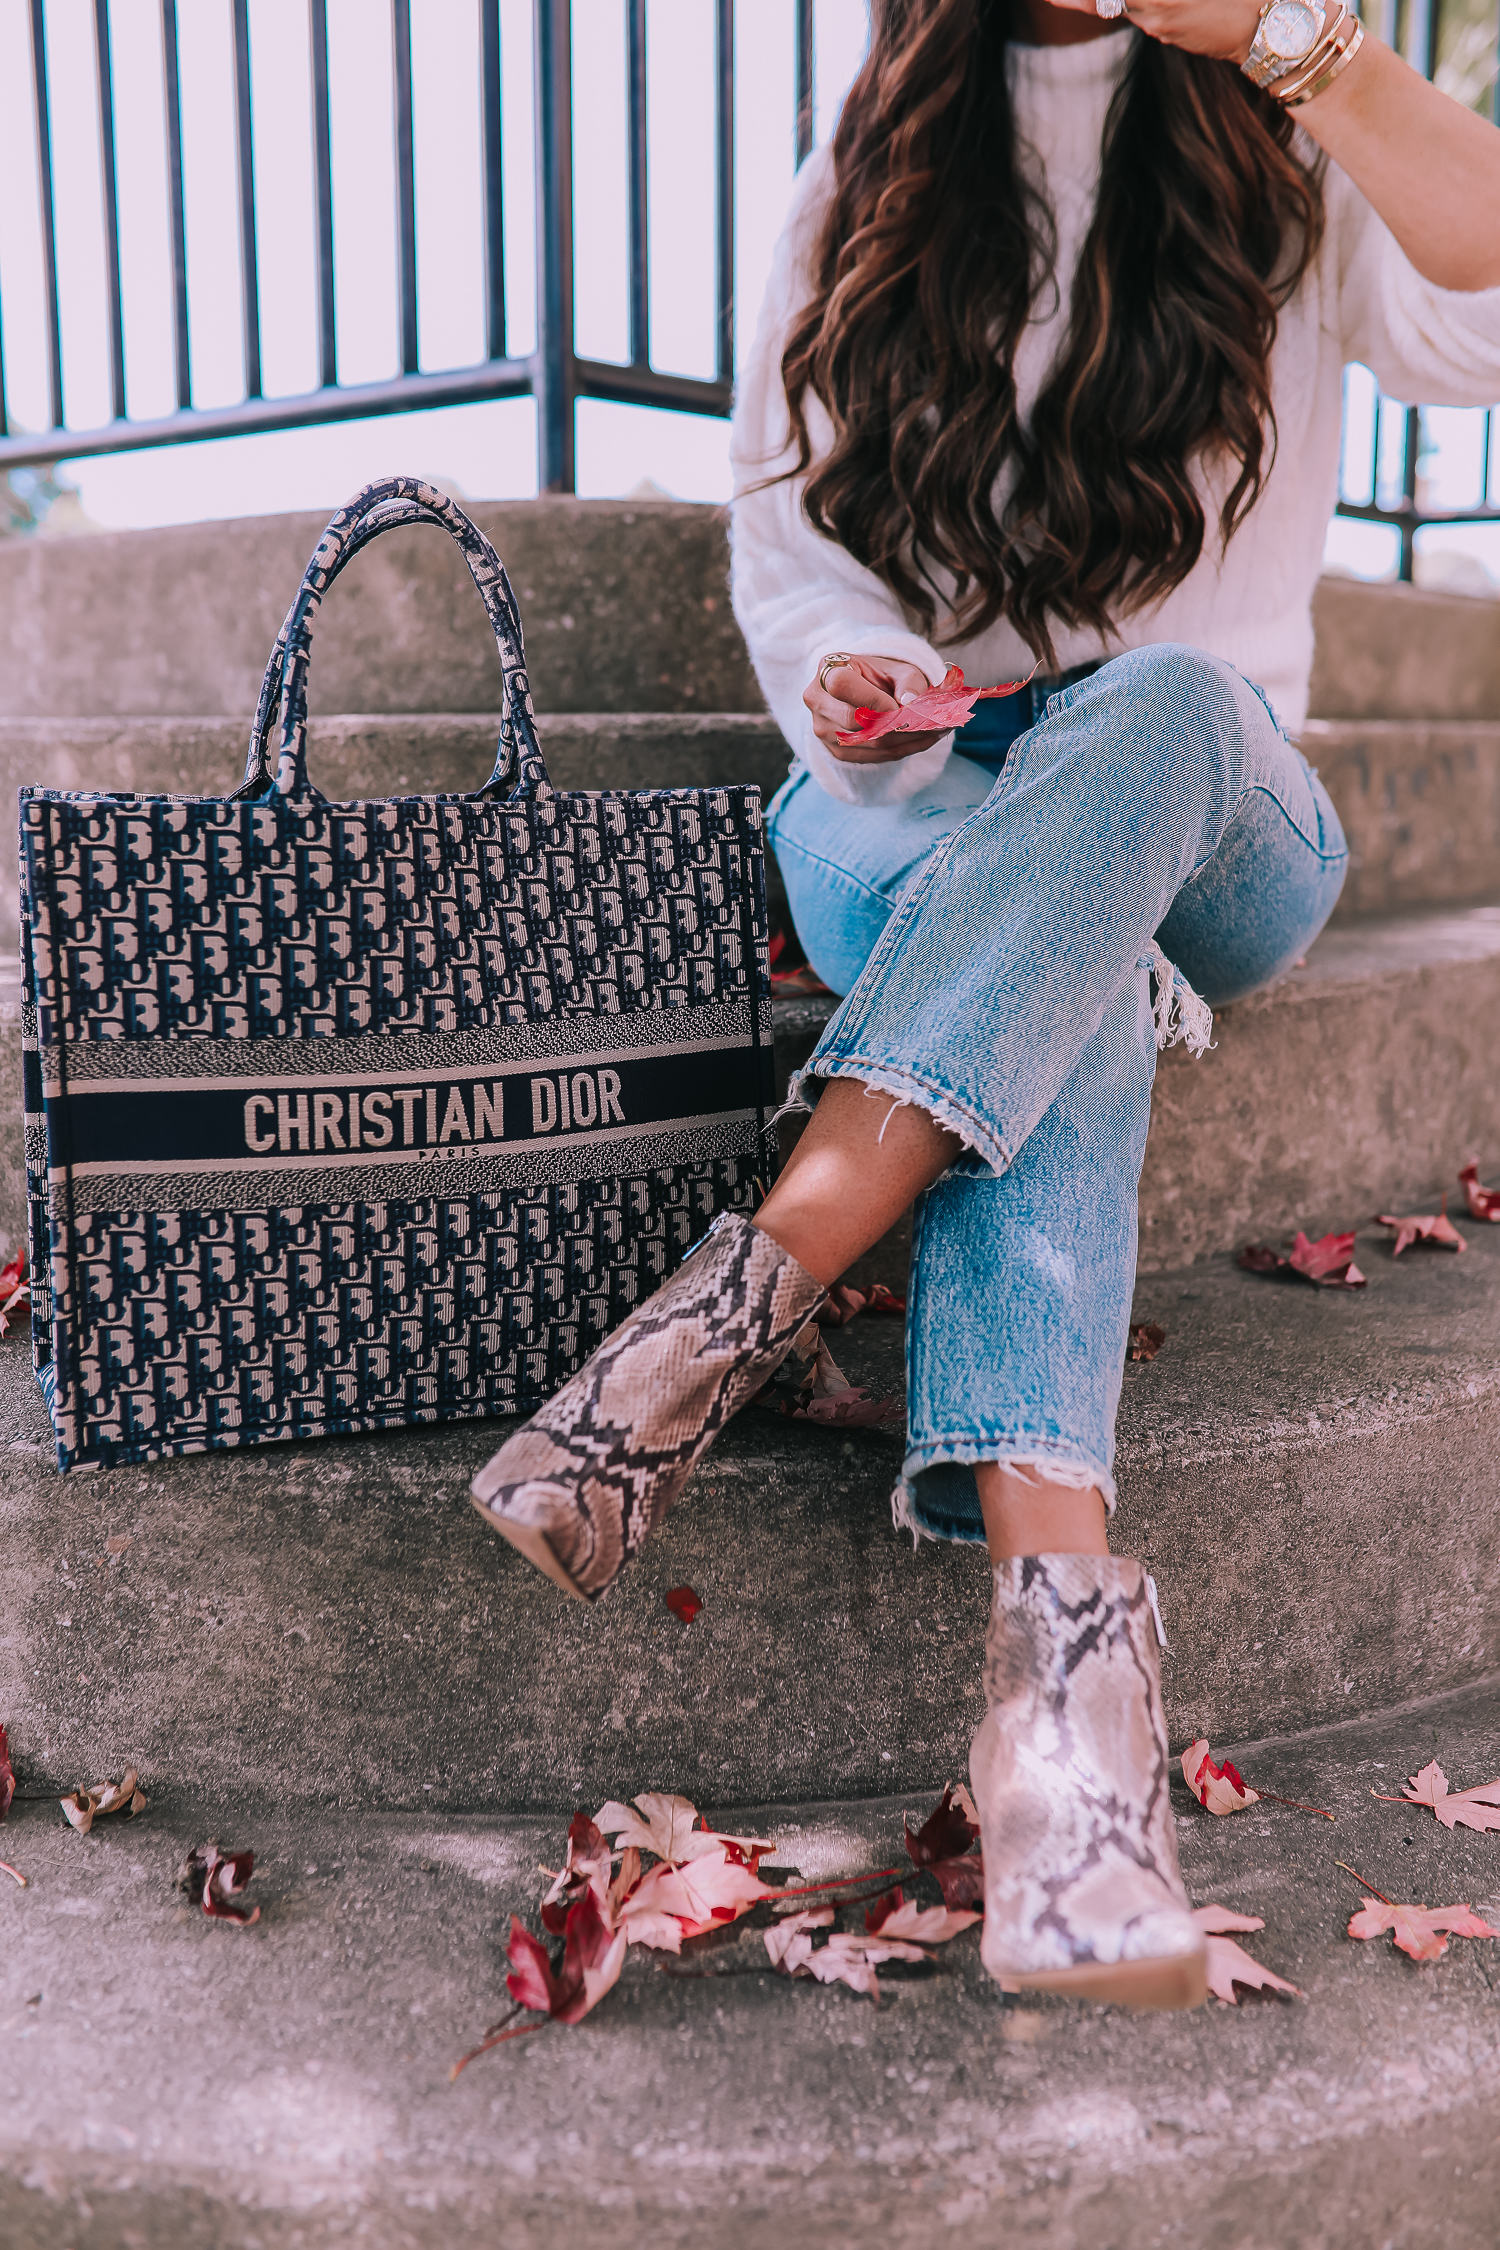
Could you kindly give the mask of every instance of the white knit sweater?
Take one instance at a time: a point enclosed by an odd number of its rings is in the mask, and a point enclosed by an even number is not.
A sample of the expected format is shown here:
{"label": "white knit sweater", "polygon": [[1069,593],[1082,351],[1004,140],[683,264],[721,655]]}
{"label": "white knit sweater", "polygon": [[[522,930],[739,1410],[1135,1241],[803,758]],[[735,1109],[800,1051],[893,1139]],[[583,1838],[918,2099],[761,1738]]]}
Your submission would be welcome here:
{"label": "white knit sweater", "polygon": [[[1313,648],[1310,601],[1337,492],[1344,364],[1368,364],[1390,397],[1432,403],[1485,406],[1500,397],[1500,290],[1454,293],[1422,279],[1349,179],[1331,165],[1326,173],[1327,231],[1317,260],[1281,316],[1271,370],[1278,450],[1258,503],[1222,556],[1214,540],[1185,581],[1159,605],[1121,621],[1110,644],[1087,631],[1059,630],[1054,637],[1062,669],[1152,642],[1181,641],[1222,657],[1264,688],[1290,730],[1304,721]],[[928,751],[881,767],[843,764],[816,741],[801,695],[824,653],[841,650],[910,658],[936,683],[950,660],[977,686],[1020,676],[1032,658],[1006,622],[962,644],[914,634],[889,588],[806,522],[801,480],[751,489],[793,457],[779,364],[792,319],[809,294],[807,264],[833,182],[826,149],[804,165],[776,256],[752,353],[741,375],[734,424],[733,603],[765,695],[789,743],[828,793],[847,802],[888,803],[919,792],[940,770],[953,746],[951,735]],[[1009,62],[1017,127],[1058,222],[1058,291],[1043,290],[1015,359],[1020,411],[1027,415],[1064,334],[1073,270],[1094,207],[1104,118],[1136,31],[1070,47],[1010,47]],[[814,454],[828,444],[829,424],[819,402],[808,401]]]}

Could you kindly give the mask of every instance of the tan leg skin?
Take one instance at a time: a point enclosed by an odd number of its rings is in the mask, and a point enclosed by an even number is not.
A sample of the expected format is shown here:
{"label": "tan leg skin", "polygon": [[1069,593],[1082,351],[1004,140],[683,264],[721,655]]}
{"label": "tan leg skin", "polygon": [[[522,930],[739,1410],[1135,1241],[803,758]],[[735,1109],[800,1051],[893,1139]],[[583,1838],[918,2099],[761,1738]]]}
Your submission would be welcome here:
{"label": "tan leg skin", "polygon": [[[819,1280],[830,1285],[885,1234],[919,1193],[932,1185],[959,1155],[963,1143],[921,1109],[867,1093],[863,1082],[837,1078],[827,1083],[797,1146],[754,1222]],[[997,1563],[1012,1556],[1047,1553],[1108,1554],[1103,1494],[1034,1480],[995,1462],[975,1468],[991,1559]]]}

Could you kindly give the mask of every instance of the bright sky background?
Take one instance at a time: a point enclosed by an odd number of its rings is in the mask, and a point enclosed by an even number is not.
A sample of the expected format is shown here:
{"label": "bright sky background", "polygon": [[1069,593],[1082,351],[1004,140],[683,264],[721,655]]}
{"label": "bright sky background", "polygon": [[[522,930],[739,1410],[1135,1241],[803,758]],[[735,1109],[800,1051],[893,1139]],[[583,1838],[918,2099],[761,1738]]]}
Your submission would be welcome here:
{"label": "bright sky background", "polygon": [[[469,497],[520,497],[536,490],[532,402],[509,401],[81,461],[64,466],[92,520],[113,527],[336,505],[364,480],[396,468],[419,472]],[[483,357],[477,13],[476,0],[412,0],[420,345],[424,369],[469,365]],[[713,11],[709,0],[648,0],[653,362],[664,370],[713,373]],[[386,0],[328,0],[339,374],[352,383],[397,372],[390,10]],[[264,391],[294,395],[317,382],[312,158],[306,0],[250,0]],[[204,407],[243,396],[229,0],[179,0],[193,396]],[[174,408],[159,0],[111,0],[128,399],[132,417]],[[108,420],[100,179],[91,0],[46,0],[67,424],[82,429]],[[577,346],[586,357],[627,357],[624,0],[574,0]],[[793,0],[741,0],[736,12],[738,335],[747,344],[793,179]],[[47,424],[42,281],[26,0],[0,0],[0,311],[10,412],[18,427]],[[622,495],[646,478],[682,498],[721,501],[730,493],[725,423],[586,401],[578,405],[578,488],[589,495]],[[522,355],[535,341],[530,0],[501,0],[509,346]],[[1440,411],[1427,417],[1423,496],[1432,505],[1470,505],[1482,480],[1483,417]],[[817,138],[826,139],[865,42],[865,0],[817,0]],[[1500,527],[1428,532],[1430,574],[1482,591],[1485,571],[1500,585]],[[1358,369],[1350,375],[1345,494],[1369,498],[1374,382]],[[1344,520],[1330,529],[1329,560],[1365,576],[1388,573],[1394,534]],[[1399,416],[1382,417],[1381,498],[1399,484]],[[1491,496],[1500,500],[1500,430],[1489,469]]]}

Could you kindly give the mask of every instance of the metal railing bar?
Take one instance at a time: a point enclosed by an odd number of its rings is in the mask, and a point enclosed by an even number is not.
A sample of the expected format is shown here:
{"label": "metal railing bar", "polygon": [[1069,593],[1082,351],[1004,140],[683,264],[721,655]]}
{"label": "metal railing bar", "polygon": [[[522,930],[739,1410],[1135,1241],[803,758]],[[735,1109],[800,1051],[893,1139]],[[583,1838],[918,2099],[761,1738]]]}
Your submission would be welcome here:
{"label": "metal railing bar", "polygon": [[506,349],[502,105],[502,70],[499,0],[480,0],[481,58],[481,124],[483,155],[483,201],[487,355],[493,360],[504,358]]}
{"label": "metal railing bar", "polygon": [[191,358],[188,310],[178,37],[175,0],[161,0],[164,104],[172,262],[174,368],[178,409],[184,411],[191,409]]}
{"label": "metal railing bar", "polygon": [[53,426],[61,427],[64,419],[60,318],[56,254],[56,233],[45,25],[43,0],[30,0],[30,31],[37,142],[38,184],[41,218],[49,389],[49,409]]}
{"label": "metal railing bar", "polygon": [[710,416],[729,417],[733,406],[733,383],[672,375],[626,363],[574,359],[572,371],[574,394],[626,404],[653,406]]}
{"label": "metal railing bar", "polygon": [[9,428],[6,390],[3,333],[3,317],[0,317],[0,442],[9,435]]}
{"label": "metal railing bar", "polygon": [[309,0],[309,22],[312,118],[318,266],[318,318],[320,383],[327,388],[337,382],[337,347],[331,158],[327,0]]}
{"label": "metal railing bar", "polygon": [[375,383],[337,387],[296,396],[251,400],[217,409],[191,409],[154,420],[107,425],[90,431],[54,431],[0,439],[0,474],[13,467],[43,465],[76,458],[424,410],[428,408],[526,396],[533,386],[532,360],[486,361],[472,368],[389,378]]}
{"label": "metal railing bar", "polygon": [[110,357],[111,411],[116,420],[126,418],[125,374],[118,210],[118,187],[114,123],[109,0],[94,0],[94,17],[107,299],[108,344]]}
{"label": "metal railing bar", "polygon": [[1465,509],[1410,509],[1385,507],[1377,503],[1357,503],[1340,501],[1336,512],[1342,517],[1384,524],[1398,529],[1406,527],[1413,532],[1424,527],[1500,521],[1500,504],[1486,503]]}
{"label": "metal railing bar", "polygon": [[631,363],[645,367],[650,361],[648,145],[646,42],[646,0],[627,0],[627,69],[629,276],[629,351]]}
{"label": "metal railing bar", "polygon": [[406,374],[416,373],[419,363],[410,9],[410,0],[392,0],[394,110],[398,226],[398,279],[401,370]]}
{"label": "metal railing bar", "polygon": [[716,53],[716,360],[719,382],[732,383],[735,363],[735,223],[735,29],[734,0],[717,0]]}
{"label": "metal railing bar", "polygon": [[795,21],[796,65],[796,108],[795,135],[796,163],[799,168],[812,151],[815,127],[815,60],[813,0],[796,0]]}
{"label": "metal railing bar", "polygon": [[539,491],[543,493],[571,493],[576,487],[575,416],[576,379],[574,294],[571,27],[571,0],[535,0],[536,187],[538,303],[538,344],[536,374]]}
{"label": "metal railing bar", "polygon": [[232,15],[236,101],[236,140],[241,261],[244,376],[247,399],[259,398],[262,390],[261,353],[253,148],[253,127],[249,49],[248,0],[233,0]]}

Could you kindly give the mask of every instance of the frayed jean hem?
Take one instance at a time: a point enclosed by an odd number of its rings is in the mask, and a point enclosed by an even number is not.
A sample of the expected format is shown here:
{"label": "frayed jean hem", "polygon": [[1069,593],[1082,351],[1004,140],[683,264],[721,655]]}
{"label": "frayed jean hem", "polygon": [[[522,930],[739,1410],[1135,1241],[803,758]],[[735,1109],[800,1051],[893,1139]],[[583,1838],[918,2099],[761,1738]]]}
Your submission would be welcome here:
{"label": "frayed jean hem", "polygon": [[1099,1488],[1110,1516],[1115,1512],[1117,1492],[1113,1474],[1076,1445],[1020,1433],[1011,1441],[962,1439],[932,1440],[908,1451],[891,1502],[894,1528],[911,1531],[915,1546],[924,1538],[982,1545],[986,1540],[974,1478],[962,1472],[990,1462],[1003,1465],[1036,1482],[1077,1490]]}
{"label": "frayed jean hem", "polygon": [[941,1128],[954,1134],[972,1154],[1001,1174],[1013,1163],[1013,1152],[991,1127],[944,1087],[906,1067],[879,1062],[871,1058],[818,1051],[790,1080],[786,1099],[776,1114],[778,1119],[794,1112],[811,1112],[818,1096],[808,1091],[808,1081],[850,1079],[863,1084],[868,1098],[889,1097],[894,1107],[916,1107],[926,1112]]}

